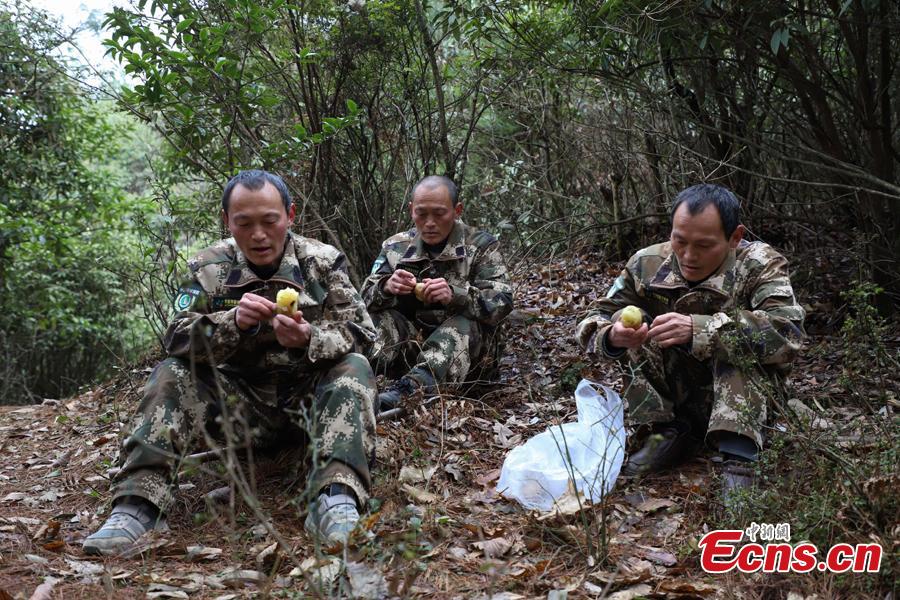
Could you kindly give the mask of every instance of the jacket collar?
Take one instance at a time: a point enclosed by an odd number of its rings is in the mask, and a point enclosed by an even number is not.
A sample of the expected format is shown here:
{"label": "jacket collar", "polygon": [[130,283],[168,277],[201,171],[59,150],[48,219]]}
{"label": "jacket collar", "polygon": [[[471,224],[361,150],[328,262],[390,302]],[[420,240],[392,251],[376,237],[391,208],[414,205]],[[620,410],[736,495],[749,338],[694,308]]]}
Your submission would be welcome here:
{"label": "jacket collar", "polygon": [[303,288],[304,279],[298,258],[294,241],[294,234],[289,231],[286,237],[283,256],[276,272],[267,280],[262,280],[252,271],[245,256],[236,243],[231,240],[235,248],[236,253],[233,261],[231,270],[225,281],[225,287],[242,287],[250,283],[280,282]]}
{"label": "jacket collar", "polygon": [[730,296],[734,282],[734,273],[736,261],[736,249],[730,249],[719,269],[702,282],[691,287],[682,274],[675,253],[671,252],[662,263],[647,286],[651,288],[672,290],[677,289],[689,289],[693,292],[703,290],[712,292],[719,295]]}
{"label": "jacket collar", "polygon": [[[449,234],[445,246],[439,255],[432,260],[440,261],[453,261],[461,259],[466,256],[465,238],[465,224],[458,218]],[[429,259],[424,242],[419,231],[417,229],[406,251],[401,259],[401,262],[412,262]]]}

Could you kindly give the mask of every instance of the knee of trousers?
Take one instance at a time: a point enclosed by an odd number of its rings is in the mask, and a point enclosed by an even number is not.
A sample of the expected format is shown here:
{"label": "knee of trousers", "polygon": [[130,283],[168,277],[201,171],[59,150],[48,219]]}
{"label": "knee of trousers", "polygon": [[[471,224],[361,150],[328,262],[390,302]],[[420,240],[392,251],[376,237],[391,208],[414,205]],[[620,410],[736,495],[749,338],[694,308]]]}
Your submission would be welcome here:
{"label": "knee of trousers", "polygon": [[145,392],[183,383],[191,377],[191,366],[188,360],[175,357],[167,357],[156,365],[145,385]]}
{"label": "knee of trousers", "polygon": [[357,353],[348,353],[338,360],[334,366],[329,371],[327,380],[333,381],[344,377],[348,377],[368,387],[375,388],[375,377],[369,361],[364,355]]}
{"label": "knee of trousers", "polygon": [[390,309],[371,314],[376,330],[376,339],[369,349],[367,354],[371,360],[387,364],[391,363],[396,359],[408,340],[415,337],[415,331],[411,323],[398,311]]}
{"label": "knee of trousers", "polygon": [[196,379],[202,376],[201,371],[208,368],[197,365],[193,371],[190,362],[181,358],[169,357],[158,363],[149,377],[143,390],[143,398],[137,413],[142,413],[162,403],[171,406],[180,405],[197,400],[198,388]]}
{"label": "knee of trousers", "polygon": [[377,385],[373,370],[368,359],[360,353],[349,353],[337,361],[329,370],[318,386],[317,395],[322,399],[328,396],[345,400],[351,400],[360,407],[362,414],[366,415],[374,410],[374,403],[377,392]]}
{"label": "knee of trousers", "polygon": [[[482,325],[476,320],[465,317],[461,315],[455,315],[447,319],[431,333],[426,341],[426,345],[434,344],[436,342],[442,346],[448,342],[452,343],[457,340],[466,340],[468,347],[464,349],[472,353],[476,353],[481,350],[482,342]],[[458,348],[458,350],[463,350],[463,348]]]}

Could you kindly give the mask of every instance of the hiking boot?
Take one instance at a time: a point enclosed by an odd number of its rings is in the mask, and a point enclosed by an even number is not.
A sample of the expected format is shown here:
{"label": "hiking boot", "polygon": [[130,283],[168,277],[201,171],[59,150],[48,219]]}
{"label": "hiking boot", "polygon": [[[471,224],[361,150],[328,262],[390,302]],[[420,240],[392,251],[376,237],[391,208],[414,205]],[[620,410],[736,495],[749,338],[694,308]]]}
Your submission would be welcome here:
{"label": "hiking boot", "polygon": [[421,387],[417,381],[407,376],[403,376],[398,380],[388,386],[386,390],[377,395],[377,412],[382,413],[392,409],[398,408],[403,401],[416,393]]}
{"label": "hiking boot", "polygon": [[622,468],[622,476],[633,477],[662,471],[677,465],[691,456],[696,452],[699,444],[690,434],[690,427],[685,423],[677,421],[654,425],[653,431],[646,439],[642,447],[636,452],[629,456]]}
{"label": "hiking boot", "polygon": [[155,505],[141,498],[129,498],[116,504],[108,518],[101,528],[84,540],[83,545],[83,550],[86,554],[101,555],[111,555],[118,554],[132,546],[139,537],[152,530],[168,530],[167,524]]}
{"label": "hiking boot", "polygon": [[351,495],[343,493],[331,495],[322,492],[311,506],[305,522],[305,529],[324,545],[331,546],[339,544],[346,545],[348,538],[360,519],[355,498]]}

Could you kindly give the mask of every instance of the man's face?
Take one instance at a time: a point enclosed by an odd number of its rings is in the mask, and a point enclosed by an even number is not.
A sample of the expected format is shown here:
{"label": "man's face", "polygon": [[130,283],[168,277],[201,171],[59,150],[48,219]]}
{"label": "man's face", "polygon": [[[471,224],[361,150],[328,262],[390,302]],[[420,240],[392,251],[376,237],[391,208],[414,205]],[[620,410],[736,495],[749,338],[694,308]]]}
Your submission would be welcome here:
{"label": "man's face", "polygon": [[447,188],[443,186],[437,186],[430,188],[421,185],[415,192],[411,205],[411,212],[414,223],[424,242],[430,245],[438,244],[446,240],[453,228],[456,218],[462,214],[462,203],[453,205]]}
{"label": "man's face", "polygon": [[260,189],[253,191],[239,184],[233,188],[227,213],[223,213],[224,222],[249,262],[257,266],[275,266],[281,259],[287,230],[294,218],[294,207],[287,213],[278,190],[268,182]]}
{"label": "man's face", "polygon": [[727,256],[730,249],[736,248],[742,237],[744,226],[739,224],[729,239],[725,235],[718,210],[712,203],[695,216],[689,213],[686,202],[679,206],[674,215],[670,239],[673,250],[677,257],[682,274],[686,280],[693,283],[703,281],[717,271]]}

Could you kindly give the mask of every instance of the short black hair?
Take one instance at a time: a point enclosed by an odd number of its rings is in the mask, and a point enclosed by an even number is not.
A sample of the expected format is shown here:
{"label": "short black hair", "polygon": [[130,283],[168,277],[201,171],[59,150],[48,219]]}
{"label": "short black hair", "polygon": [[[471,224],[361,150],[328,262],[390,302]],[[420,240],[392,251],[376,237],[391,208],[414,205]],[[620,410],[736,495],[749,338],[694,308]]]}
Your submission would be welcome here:
{"label": "short black hair", "polygon": [[411,202],[414,198],[416,192],[421,185],[428,189],[432,189],[439,186],[447,189],[451,200],[451,204],[455,206],[459,203],[458,190],[456,184],[449,178],[445,176],[431,175],[423,178],[416,183],[412,191]]}
{"label": "short black hair", "polygon": [[740,203],[734,193],[722,186],[711,184],[698,184],[687,188],[678,193],[673,202],[671,209],[670,217],[673,222],[675,213],[682,203],[686,203],[689,214],[693,216],[698,214],[711,204],[716,207],[722,224],[726,239],[730,238],[741,221],[740,208]]}
{"label": "short black hair", "polygon": [[239,184],[252,191],[256,191],[262,189],[266,183],[270,183],[278,190],[284,205],[286,213],[289,213],[292,201],[289,190],[281,177],[272,173],[263,170],[253,169],[241,171],[229,180],[224,189],[221,202],[222,209],[227,215],[231,195],[235,186]]}

